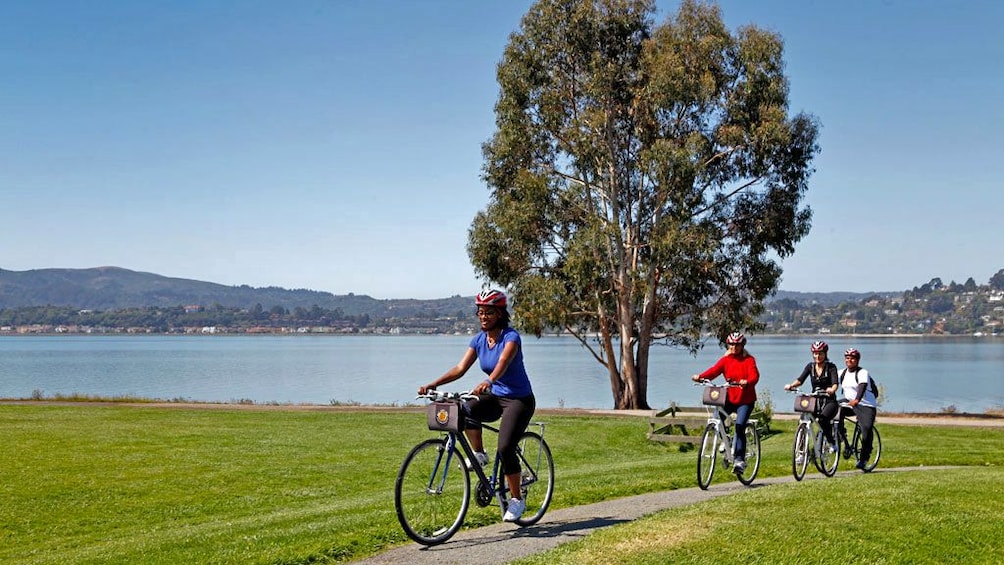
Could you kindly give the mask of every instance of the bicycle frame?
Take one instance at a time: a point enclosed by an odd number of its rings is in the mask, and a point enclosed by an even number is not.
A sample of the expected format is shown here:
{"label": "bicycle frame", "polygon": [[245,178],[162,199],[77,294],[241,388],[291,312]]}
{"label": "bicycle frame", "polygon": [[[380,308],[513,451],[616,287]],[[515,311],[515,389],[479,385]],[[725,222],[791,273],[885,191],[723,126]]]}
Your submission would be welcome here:
{"label": "bicycle frame", "polygon": [[[484,468],[477,464],[473,449],[464,432],[444,432],[446,439],[446,465],[442,465],[443,481],[451,468],[450,454],[454,452],[454,446],[459,446],[467,461],[472,462],[470,470],[474,472],[478,478],[477,490],[478,496],[477,501],[480,506],[487,506],[489,502],[482,497],[482,493],[491,493],[504,510],[507,504],[506,497],[509,491],[505,479],[501,473],[501,459],[496,452],[492,469],[491,475],[486,474]],[[530,473],[530,477],[522,476],[520,488],[524,488],[536,482],[537,478],[536,470],[539,464],[541,453],[537,453],[537,462],[533,464],[526,459],[526,454],[519,452],[519,457],[522,468]],[[539,427],[539,436],[544,439],[545,423],[541,422],[531,422],[531,424]],[[480,427],[496,434],[499,432],[498,428],[488,424],[480,423]],[[434,470],[430,480],[430,488],[436,479]]]}
{"label": "bicycle frame", "polygon": [[733,442],[734,432],[732,428],[734,421],[731,414],[727,413],[722,406],[713,406],[705,405],[708,416],[707,424],[715,427],[716,437],[714,446],[717,451],[723,453],[723,461],[730,469],[734,462],[734,447]]}
{"label": "bicycle frame", "polygon": [[[463,426],[444,424],[436,407],[435,419],[430,411],[429,427],[440,432],[437,437],[424,440],[414,447],[404,459],[395,482],[395,506],[399,520],[406,534],[416,542],[426,545],[444,543],[462,527],[472,497],[479,507],[487,507],[495,500],[503,513],[507,512],[511,490],[502,471],[502,464],[497,449],[494,463],[490,471],[479,464]],[[554,480],[553,458],[543,436],[546,425],[542,422],[531,422],[540,432],[526,430],[519,436],[515,451],[520,464],[518,496],[525,506],[522,515],[513,521],[521,527],[533,525],[542,518],[548,507],[553,494]],[[468,393],[447,393],[431,392],[419,397],[431,400],[459,403],[473,397]],[[481,422],[475,422],[461,413],[462,422],[472,424],[497,435],[500,428]]]}
{"label": "bicycle frame", "polygon": [[[792,450],[792,470],[794,478],[800,481],[804,476],[810,459],[818,470],[826,476],[833,476],[839,462],[839,455],[834,453],[826,441],[819,419],[814,412],[800,411],[799,423],[796,427]],[[824,390],[815,390],[806,396],[815,397],[818,403],[830,397]],[[794,388],[787,391],[793,394],[803,394],[799,389]]]}
{"label": "bicycle frame", "polygon": [[[705,490],[711,485],[718,453],[722,453],[723,464],[729,469],[734,471],[738,469],[735,465],[735,429],[732,425],[736,419],[726,411],[724,406],[705,404],[709,416],[698,453],[697,470],[698,485]],[[742,471],[736,473],[738,479],[745,485],[750,485],[757,475],[760,463],[760,441],[756,427],[757,419],[750,418],[746,426],[745,434],[747,441],[746,464]],[[694,386],[716,386],[705,380],[696,381]],[[736,387],[740,385],[727,384]]]}
{"label": "bicycle frame", "polygon": [[[860,455],[861,432],[854,410],[846,400],[839,402],[839,408],[833,420],[834,434],[838,441],[838,446],[842,447],[851,451],[855,462]],[[881,437],[877,426],[873,425],[872,429],[873,435],[873,446],[871,455],[862,471],[871,472],[876,467],[880,459],[882,450]],[[854,425],[853,435],[848,439],[845,423],[849,422]]]}

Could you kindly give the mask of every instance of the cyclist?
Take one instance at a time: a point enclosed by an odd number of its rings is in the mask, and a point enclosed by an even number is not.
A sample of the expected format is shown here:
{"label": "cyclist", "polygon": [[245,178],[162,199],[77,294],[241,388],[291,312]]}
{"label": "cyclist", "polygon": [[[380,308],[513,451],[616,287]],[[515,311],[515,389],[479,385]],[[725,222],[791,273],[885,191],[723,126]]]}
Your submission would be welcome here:
{"label": "cyclist", "polygon": [[813,392],[825,391],[828,396],[817,399],[817,420],[827,442],[837,448],[831,427],[831,423],[839,408],[835,394],[839,383],[837,366],[828,360],[828,344],[823,341],[816,341],[811,344],[810,349],[813,360],[805,366],[800,376],[791,383],[785,385],[783,389],[788,390],[801,386],[810,376]]}
{"label": "cyclist", "polygon": [[725,412],[736,414],[735,431],[735,463],[733,469],[735,473],[740,474],[745,470],[745,458],[746,452],[745,435],[746,427],[757,397],[755,387],[759,379],[759,372],[754,357],[745,350],[746,338],[741,332],[731,332],[726,339],[728,352],[711,367],[700,374],[696,374],[691,377],[694,382],[704,379],[713,379],[720,375],[724,375],[726,382],[740,387],[729,387],[727,391]]}
{"label": "cyclist", "polygon": [[[431,383],[419,387],[418,393],[422,394],[462,377],[477,359],[480,363],[480,368],[489,376],[471,390],[478,398],[465,403],[464,410],[470,418],[478,422],[489,422],[501,419],[498,437],[498,451],[501,458],[502,471],[507,479],[511,496],[503,521],[514,522],[520,518],[525,509],[525,503],[520,499],[521,471],[517,453],[517,442],[527,428],[535,410],[535,400],[530,381],[524,366],[520,334],[509,326],[510,318],[505,294],[497,290],[483,290],[475,300],[481,331],[472,339],[460,362]],[[481,426],[477,425],[467,426],[466,433],[479,464],[486,465],[490,459],[484,451]]]}
{"label": "cyclist", "polygon": [[[846,368],[840,375],[842,392],[855,415],[861,432],[861,450],[856,465],[857,469],[864,470],[873,450],[873,432],[877,411],[877,399],[871,387],[871,378],[867,370],[859,366],[860,352],[854,348],[850,348],[845,351],[844,356]],[[850,446],[845,446],[845,457],[849,457]],[[841,429],[843,432],[843,413],[840,422]]]}

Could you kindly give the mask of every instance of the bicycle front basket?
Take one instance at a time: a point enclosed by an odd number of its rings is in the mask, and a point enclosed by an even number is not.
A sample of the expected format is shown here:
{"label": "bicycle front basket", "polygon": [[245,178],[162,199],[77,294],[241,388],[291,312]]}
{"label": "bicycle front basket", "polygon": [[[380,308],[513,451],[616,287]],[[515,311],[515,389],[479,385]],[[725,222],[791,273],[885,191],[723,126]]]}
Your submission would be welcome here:
{"label": "bicycle front basket", "polygon": [[801,412],[814,413],[816,409],[817,398],[810,395],[797,395],[794,404],[794,411]]}
{"label": "bicycle front basket", "polygon": [[455,402],[431,402],[427,408],[427,417],[428,429],[436,431],[443,431],[458,432],[463,430],[465,419],[461,413],[459,404]]}
{"label": "bicycle front basket", "polygon": [[724,406],[726,401],[726,387],[713,386],[704,388],[702,399],[703,404],[707,405]]}

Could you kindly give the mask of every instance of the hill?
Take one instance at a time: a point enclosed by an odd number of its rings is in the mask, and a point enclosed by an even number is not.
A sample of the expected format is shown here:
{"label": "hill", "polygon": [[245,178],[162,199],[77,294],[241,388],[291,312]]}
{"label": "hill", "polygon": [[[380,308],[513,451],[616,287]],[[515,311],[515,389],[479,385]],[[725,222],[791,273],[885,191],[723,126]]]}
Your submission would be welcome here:
{"label": "hill", "polygon": [[804,306],[816,304],[826,307],[833,307],[845,302],[856,302],[870,297],[877,296],[884,298],[890,298],[902,295],[904,291],[886,291],[861,293],[837,291],[831,292],[802,292],[780,290],[764,302],[769,303],[785,300],[792,300]]}
{"label": "hill", "polygon": [[[172,277],[109,266],[83,269],[52,268],[23,271],[0,270],[0,308],[43,306],[66,306],[84,309],[105,310],[146,307],[169,307],[183,305],[220,306],[249,309],[260,304],[265,310],[278,305],[290,310],[297,307],[308,308],[315,306],[330,310],[340,309],[347,315],[407,316],[437,312],[452,314],[470,307],[472,297],[454,297],[429,300],[405,299],[375,299],[366,295],[337,295],[322,291],[273,287],[229,286],[215,283]],[[876,295],[890,297],[903,292],[883,292],[861,293],[844,292],[808,293],[780,290],[768,301],[793,300],[801,304],[817,303],[825,307]]]}
{"label": "hill", "polygon": [[253,288],[247,285],[232,286],[134,271],[117,267],[100,267],[83,269],[64,269],[56,268],[21,271],[0,270],[0,309],[39,306],[62,306],[95,310],[193,305],[251,309],[258,305],[267,310],[278,305],[286,309],[319,307],[353,316],[367,315],[378,318],[391,317],[425,317],[439,315],[453,315],[470,309],[473,297],[454,297],[431,300],[401,299],[377,299],[364,295],[337,295],[327,292],[303,289],[290,290],[278,287]]}
{"label": "hill", "polygon": [[[156,332],[189,331],[194,327],[219,327],[221,331],[297,331],[348,332],[467,333],[476,329],[472,324],[472,297],[455,296],[441,299],[377,299],[364,295],[340,295],[305,289],[289,290],[277,287],[231,286],[133,271],[115,266],[85,269],[42,269],[19,272],[0,269],[0,325],[15,332],[80,331],[117,331],[122,328],[143,328]],[[916,288],[899,292],[844,292],[810,293],[779,291],[765,302],[766,309],[759,319],[767,333],[786,334],[849,333],[892,334],[999,335],[1004,324],[1004,268],[983,286],[970,279],[963,284],[952,282],[946,285],[938,277]]]}

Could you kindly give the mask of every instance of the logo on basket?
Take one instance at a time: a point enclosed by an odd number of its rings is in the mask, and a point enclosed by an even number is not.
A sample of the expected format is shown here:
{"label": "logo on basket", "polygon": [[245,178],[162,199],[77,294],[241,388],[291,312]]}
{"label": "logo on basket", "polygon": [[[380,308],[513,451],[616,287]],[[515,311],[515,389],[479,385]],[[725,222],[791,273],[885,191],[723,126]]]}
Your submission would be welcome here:
{"label": "logo on basket", "polygon": [[712,400],[718,400],[718,399],[720,395],[720,391],[716,389],[714,389],[710,391],[709,396]]}
{"label": "logo on basket", "polygon": [[801,408],[806,409],[808,409],[810,403],[808,398],[804,398],[800,399],[800,404]]}
{"label": "logo on basket", "polygon": [[445,408],[441,408],[435,413],[436,420],[440,425],[444,425],[448,424],[449,420],[449,412]]}

